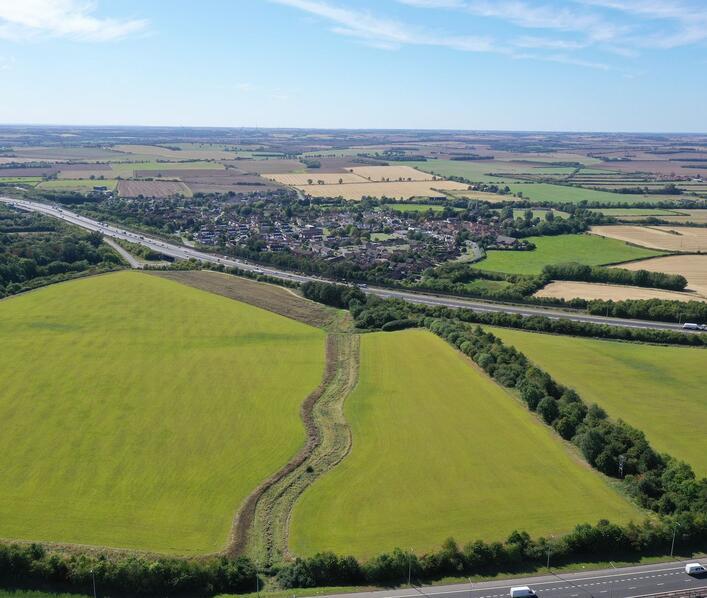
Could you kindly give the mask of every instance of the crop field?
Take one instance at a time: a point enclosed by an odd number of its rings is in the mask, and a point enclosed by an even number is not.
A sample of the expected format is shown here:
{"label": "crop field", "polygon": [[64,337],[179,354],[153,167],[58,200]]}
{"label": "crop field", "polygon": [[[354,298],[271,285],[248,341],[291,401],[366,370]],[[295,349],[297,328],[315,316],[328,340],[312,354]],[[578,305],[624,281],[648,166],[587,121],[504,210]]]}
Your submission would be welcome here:
{"label": "crop field", "polygon": [[44,179],[41,177],[33,177],[29,176],[25,177],[4,177],[0,176],[0,183],[9,184],[18,184],[35,185]]}
{"label": "crop field", "polygon": [[227,162],[225,164],[236,169],[241,172],[259,174],[263,175],[268,174],[299,172],[305,172],[305,165],[299,161],[287,159],[271,159],[260,160],[242,160]]}
{"label": "crop field", "polygon": [[217,162],[202,161],[174,162],[145,161],[142,162],[112,163],[111,168],[112,172],[112,176],[126,178],[130,178],[135,176],[135,171],[150,171],[153,176],[159,176],[163,171],[188,170],[223,170],[224,166]]}
{"label": "crop field", "polygon": [[277,174],[266,175],[264,177],[284,185],[295,186],[304,186],[314,184],[331,185],[355,183],[366,183],[367,181],[358,175],[346,172],[344,173],[330,173],[309,172],[305,173]]}
{"label": "crop field", "polygon": [[619,301],[633,299],[639,299],[643,300],[654,299],[685,301],[701,300],[707,301],[707,297],[688,292],[680,292],[632,286],[574,281],[553,281],[535,293],[534,296],[566,299],[581,298],[589,300],[598,299]]}
{"label": "crop field", "polygon": [[115,190],[118,180],[108,179],[93,180],[87,179],[57,179],[40,182],[36,187],[47,190],[64,191],[73,191],[81,193],[87,193],[93,190],[93,186],[105,186],[110,190]]}
{"label": "crop field", "polygon": [[224,151],[223,146],[219,149],[212,147],[206,147],[200,148],[196,146],[187,147],[177,150],[165,146],[141,145],[115,145],[112,149],[116,151],[143,156],[149,155],[158,158],[178,161],[189,160],[212,160],[233,159],[236,154],[232,151]]}
{"label": "crop field", "polygon": [[664,272],[672,274],[681,274],[688,280],[688,289],[694,291],[703,297],[707,298],[707,255],[674,255],[639,261],[637,262],[623,264],[619,267],[630,270],[638,270],[642,269],[654,272]]}
{"label": "crop field", "polygon": [[255,281],[251,279],[208,270],[176,271],[155,272],[152,274],[253,305],[316,327],[326,327],[331,325],[337,316],[337,310],[303,298],[290,289],[275,285]]}
{"label": "crop field", "polygon": [[375,197],[385,197],[393,199],[407,199],[419,197],[446,197],[442,191],[466,190],[468,186],[463,184],[444,180],[436,181],[374,182],[352,183],[337,185],[304,185],[296,187],[305,193],[314,197],[342,197],[349,200],[359,200],[366,196]]}
{"label": "crop field", "polygon": [[431,160],[416,162],[407,162],[408,165],[422,171],[444,177],[450,177],[452,176],[463,177],[474,182],[486,182],[490,183],[504,181],[502,177],[494,176],[487,174],[494,171],[498,164],[487,160],[469,161],[461,161],[441,159],[431,159]]}
{"label": "crop field", "polygon": [[536,534],[563,533],[581,522],[593,522],[603,517],[619,522],[639,517],[639,512],[601,477],[572,455],[559,438],[524,407],[443,340],[424,330],[367,334],[361,338],[361,365],[359,383],[344,405],[352,430],[352,450],[343,462],[308,488],[295,506],[291,520],[290,547],[294,554],[307,555],[324,550],[363,557],[396,547],[422,552],[437,547],[451,535],[462,543],[476,539],[500,540],[517,528]]}
{"label": "crop field", "polygon": [[607,216],[620,217],[646,217],[653,216],[662,218],[665,216],[673,216],[683,214],[685,210],[676,211],[676,210],[655,209],[647,208],[603,208],[595,210]]}
{"label": "crop field", "polygon": [[[430,210],[434,212],[440,212],[444,210],[444,206],[437,204],[417,204],[407,203],[405,204],[397,203],[387,204],[383,206],[386,209],[402,212],[426,212]],[[456,210],[458,208],[452,208]]]}
{"label": "crop field", "polygon": [[364,166],[360,167],[353,167],[346,169],[354,174],[366,180],[374,182],[389,181],[421,181],[434,180],[435,176],[412,167],[408,166]]}
{"label": "crop field", "polygon": [[0,537],[96,545],[185,554],[213,552],[226,546],[233,517],[241,502],[260,482],[278,469],[302,446],[306,435],[298,413],[302,402],[322,380],[325,332],[269,312],[146,273],[122,272],[55,285],[0,302],[0,334],[4,354],[0,366],[0,421],[4,422],[0,443]]}
{"label": "crop field", "polygon": [[544,201],[554,203],[578,203],[582,201],[622,204],[630,204],[647,200],[641,195],[628,195],[562,185],[556,185],[545,183],[510,183],[509,187],[513,193],[522,192],[523,196],[533,201]]}
{"label": "crop field", "polygon": [[694,252],[707,251],[707,228],[699,228],[672,226],[649,226],[609,225],[591,227],[591,233],[603,237],[620,240],[645,247],[671,251],[689,251]]}
{"label": "crop field", "polygon": [[681,222],[707,223],[707,209],[680,209],[676,215],[669,215],[662,218],[663,219],[672,222],[680,223]]}
{"label": "crop field", "polygon": [[552,335],[498,328],[487,328],[508,344],[514,346],[563,384],[576,389],[587,403],[595,402],[604,408],[611,418],[620,418],[644,432],[651,443],[657,450],[668,453],[691,464],[699,476],[707,475],[707,441],[702,414],[707,410],[707,395],[704,391],[707,380],[705,349],[696,348],[672,347]]}
{"label": "crop field", "polygon": [[576,262],[588,265],[603,265],[624,262],[659,255],[659,252],[629,245],[621,241],[589,235],[579,234],[527,238],[536,245],[536,249],[531,251],[488,250],[486,259],[475,264],[479,269],[517,274],[539,274],[545,265],[569,262]]}
{"label": "crop field", "polygon": [[118,194],[123,197],[137,197],[141,195],[145,197],[167,198],[179,195],[187,197],[192,197],[192,191],[185,183],[177,181],[129,181],[121,180],[118,184]]}

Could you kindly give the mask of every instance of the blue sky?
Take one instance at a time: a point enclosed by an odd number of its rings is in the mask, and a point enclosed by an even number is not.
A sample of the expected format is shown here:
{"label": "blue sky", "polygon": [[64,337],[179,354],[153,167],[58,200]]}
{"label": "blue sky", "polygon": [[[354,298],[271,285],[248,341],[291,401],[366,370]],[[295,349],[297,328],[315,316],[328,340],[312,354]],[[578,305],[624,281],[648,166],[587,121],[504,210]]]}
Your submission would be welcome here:
{"label": "blue sky", "polygon": [[114,124],[358,128],[417,128],[622,131],[707,131],[707,1],[698,0],[263,0],[0,0],[0,123]]}

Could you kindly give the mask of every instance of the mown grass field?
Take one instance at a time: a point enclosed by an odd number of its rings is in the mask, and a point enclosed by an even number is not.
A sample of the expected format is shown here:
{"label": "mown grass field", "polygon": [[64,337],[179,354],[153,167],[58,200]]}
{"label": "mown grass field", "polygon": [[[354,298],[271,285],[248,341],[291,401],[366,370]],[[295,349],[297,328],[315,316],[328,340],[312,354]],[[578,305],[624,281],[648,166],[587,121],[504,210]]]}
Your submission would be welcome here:
{"label": "mown grass field", "polygon": [[426,331],[366,334],[361,340],[361,368],[358,386],[345,402],[346,415],[352,429],[352,450],[342,463],[307,489],[293,511],[289,545],[295,554],[311,554],[324,549],[364,557],[396,547],[422,552],[439,546],[449,535],[464,543],[475,539],[502,540],[514,529],[524,529],[534,534],[562,533],[581,522],[594,522],[603,516],[619,523],[638,516],[637,510],[585,464],[572,455],[555,434],[511,396],[443,340]]}
{"label": "mown grass field", "polygon": [[545,265],[558,263],[575,262],[590,265],[600,265],[617,263],[660,255],[662,252],[631,246],[622,241],[584,234],[538,237],[527,238],[536,245],[536,249],[528,251],[489,250],[485,259],[475,264],[479,269],[516,274],[539,274]]}
{"label": "mown grass field", "polygon": [[283,465],[300,447],[306,438],[299,414],[300,405],[321,380],[324,366],[324,332],[275,314],[146,273],[123,272],[56,285],[0,302],[0,340],[4,349],[0,367],[0,419],[3,423],[0,446],[0,537],[108,546],[187,554],[217,551],[226,545],[234,514],[243,500],[259,483]]}
{"label": "mown grass field", "polygon": [[[36,186],[40,189],[56,191],[73,191],[81,193],[87,193],[93,190],[93,186],[105,186],[110,190],[114,190],[117,185],[117,180],[109,179],[102,180],[80,179],[54,179],[41,182]],[[110,171],[102,171],[105,173],[110,173]]]}
{"label": "mown grass field", "polygon": [[705,368],[707,353],[703,348],[670,347],[542,334],[499,328],[488,328],[505,342],[514,346],[563,384],[575,388],[586,402],[600,404],[611,417],[622,419],[646,433],[647,438],[657,450],[668,453],[691,464],[698,475],[707,475],[707,435],[704,430],[707,419],[707,372]]}

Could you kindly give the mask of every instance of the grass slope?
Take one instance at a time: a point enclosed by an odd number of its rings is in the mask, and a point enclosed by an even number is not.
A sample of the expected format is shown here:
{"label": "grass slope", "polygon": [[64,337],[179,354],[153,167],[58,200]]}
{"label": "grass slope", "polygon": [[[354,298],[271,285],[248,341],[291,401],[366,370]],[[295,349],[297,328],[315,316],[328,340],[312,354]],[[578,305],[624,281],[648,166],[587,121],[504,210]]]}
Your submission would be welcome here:
{"label": "grass slope", "polygon": [[589,265],[600,265],[617,263],[654,256],[662,253],[652,250],[629,245],[621,241],[605,238],[597,243],[594,235],[582,234],[578,235],[563,235],[544,237],[531,237],[527,238],[537,246],[534,251],[503,251],[491,250],[487,252],[487,258],[476,264],[479,269],[516,274],[539,274],[545,265],[568,262],[576,262]]}
{"label": "grass slope", "polygon": [[0,367],[0,419],[3,423],[0,445],[0,537],[113,546],[179,553],[217,551],[225,546],[235,510],[256,485],[284,464],[301,446],[306,436],[299,415],[300,404],[321,380],[324,362],[324,332],[248,305],[147,274],[123,272],[54,286],[0,302],[0,340],[4,349]]}
{"label": "grass slope", "polygon": [[561,441],[513,398],[444,341],[424,330],[402,332],[366,334],[362,339],[359,383],[346,403],[346,415],[352,429],[352,452],[341,464],[311,486],[296,505],[292,515],[290,545],[295,554],[311,554],[324,549],[365,557],[397,546],[421,552],[438,546],[450,535],[464,542],[476,539],[499,540],[517,528],[536,534],[565,532],[578,523],[606,518],[623,522],[639,513],[599,476],[569,454]]}
{"label": "grass slope", "polygon": [[541,334],[500,328],[490,328],[503,341],[514,346],[565,385],[575,388],[588,403],[596,402],[615,418],[620,418],[646,433],[648,440],[660,451],[666,452],[691,464],[698,475],[707,475],[707,435],[705,429],[707,410],[706,376],[707,351],[697,348],[671,347]]}

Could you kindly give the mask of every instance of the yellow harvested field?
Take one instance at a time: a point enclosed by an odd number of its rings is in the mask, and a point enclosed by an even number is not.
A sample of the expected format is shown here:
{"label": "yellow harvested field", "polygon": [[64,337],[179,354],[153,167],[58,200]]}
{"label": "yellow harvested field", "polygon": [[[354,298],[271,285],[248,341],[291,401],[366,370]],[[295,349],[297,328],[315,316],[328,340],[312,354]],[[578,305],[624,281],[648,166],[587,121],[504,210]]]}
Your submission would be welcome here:
{"label": "yellow harvested field", "polygon": [[707,301],[707,297],[689,292],[679,292],[630,286],[572,281],[555,281],[547,285],[533,295],[537,297],[559,298],[568,300],[578,298],[589,300],[598,299],[619,301],[633,299],[639,300],[654,299],[686,301],[696,300]]}
{"label": "yellow harvested field", "polygon": [[595,226],[591,228],[591,233],[602,236],[619,240],[646,247],[671,251],[707,251],[707,228],[696,228],[673,226],[636,226],[622,225],[612,226]]}
{"label": "yellow harvested field", "polygon": [[385,197],[393,199],[409,199],[415,197],[442,197],[446,196],[440,190],[447,191],[465,189],[469,186],[452,181],[439,180],[437,181],[423,181],[379,183],[353,183],[338,185],[312,185],[296,186],[303,192],[314,197],[341,197],[351,200],[359,200],[366,196],[373,197]]}
{"label": "yellow harvested field", "polygon": [[663,220],[679,223],[684,222],[707,223],[707,209],[679,209],[679,215],[675,215],[659,216]]}
{"label": "yellow harvested field", "polygon": [[630,270],[638,270],[642,269],[654,272],[663,272],[673,274],[682,274],[688,281],[688,289],[694,291],[707,299],[707,255],[677,255],[673,256],[660,257],[629,263],[621,264],[619,267]]}
{"label": "yellow harvested field", "polygon": [[346,168],[351,172],[369,181],[375,182],[386,181],[431,181],[439,177],[423,172],[409,166],[368,166],[366,167],[358,167]]}
{"label": "yellow harvested field", "polygon": [[265,177],[280,184],[292,186],[304,186],[312,184],[317,185],[334,185],[341,184],[360,183],[367,183],[367,181],[361,177],[351,173],[327,173],[309,172],[307,173],[273,174],[262,175]]}

